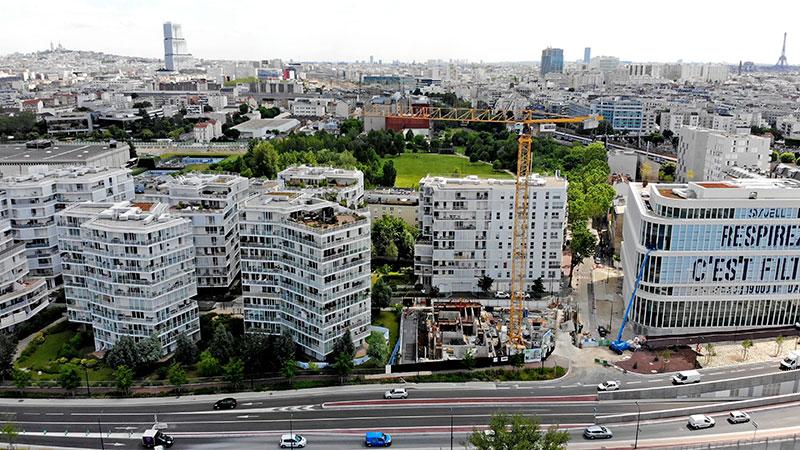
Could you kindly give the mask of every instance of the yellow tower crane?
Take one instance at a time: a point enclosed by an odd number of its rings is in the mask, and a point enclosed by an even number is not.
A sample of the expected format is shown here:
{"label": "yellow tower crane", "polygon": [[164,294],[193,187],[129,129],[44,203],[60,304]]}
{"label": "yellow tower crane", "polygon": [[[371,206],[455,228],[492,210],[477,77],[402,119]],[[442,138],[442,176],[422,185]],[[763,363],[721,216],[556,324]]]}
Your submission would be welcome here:
{"label": "yellow tower crane", "polygon": [[582,123],[585,129],[596,128],[603,116],[579,116],[571,117],[533,110],[499,111],[483,109],[415,106],[410,109],[387,114],[386,117],[401,119],[425,119],[431,121],[482,122],[511,124],[521,127],[518,140],[517,170],[515,187],[514,218],[512,233],[512,262],[508,336],[510,345],[518,349],[525,348],[522,332],[527,257],[529,226],[529,184],[531,172],[533,136],[537,135],[543,126],[570,123]]}

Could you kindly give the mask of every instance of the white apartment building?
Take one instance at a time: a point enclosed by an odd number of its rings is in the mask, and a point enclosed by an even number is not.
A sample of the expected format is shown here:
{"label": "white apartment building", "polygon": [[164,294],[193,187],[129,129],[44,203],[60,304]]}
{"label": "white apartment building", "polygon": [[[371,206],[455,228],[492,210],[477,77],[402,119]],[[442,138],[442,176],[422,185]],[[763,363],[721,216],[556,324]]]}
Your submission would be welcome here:
{"label": "white apartment building", "polygon": [[356,208],[364,202],[364,189],[363,172],[356,170],[352,170],[329,167],[300,165],[285,169],[278,174],[278,190],[296,190],[301,189],[324,199],[337,202],[351,208]]}
{"label": "white apartment building", "polygon": [[194,250],[190,220],[170,215],[168,204],[119,202],[115,203],[80,203],[72,205],[57,215],[59,237],[63,255],[65,293],[70,321],[92,325],[96,351],[107,350],[122,336],[129,336],[138,341],[156,333],[161,339],[164,355],[173,352],[178,334],[185,333],[195,340],[199,340],[199,319],[197,303],[193,298],[196,294]]}
{"label": "white apartment building", "polygon": [[329,99],[320,99],[303,98],[289,101],[289,108],[292,116],[305,117],[322,117],[326,115],[326,110]]}
{"label": "white apartment building", "polygon": [[[479,278],[485,275],[494,279],[493,290],[510,290],[515,180],[480,179],[474,176],[462,178],[427,177],[420,181],[419,221],[421,232],[415,248],[415,273],[424,285],[438,288],[443,293],[476,291]],[[533,174],[530,181],[529,210],[528,270],[526,280],[527,288],[541,276],[546,287],[557,290],[561,279],[561,267],[567,209],[567,181],[559,177],[542,177]]]}
{"label": "white apartment building", "polygon": [[49,302],[45,280],[40,278],[28,278],[29,272],[25,255],[25,245],[14,241],[9,217],[10,213],[9,203],[4,193],[0,193],[0,331],[8,330],[32,317],[47,307]]}
{"label": "white apartment building", "polygon": [[783,116],[776,119],[776,128],[786,137],[794,139],[800,139],[800,119],[792,114],[787,116]]}
{"label": "white apartment building", "polygon": [[355,344],[360,345],[369,334],[370,314],[370,279],[371,222],[368,214],[347,209],[335,203],[319,199],[307,192],[283,192],[265,192],[246,200],[240,218],[242,282],[245,328],[249,332],[278,334],[287,329],[307,355],[322,361],[332,351],[335,341],[349,328]]}
{"label": "white apartment building", "polygon": [[40,174],[0,179],[0,190],[4,190],[9,201],[11,226],[15,240],[24,244],[28,265],[32,276],[45,278],[49,289],[53,289],[60,284],[61,264],[55,220],[55,214],[71,203],[80,202],[98,202],[132,200],[134,195],[133,180],[129,170],[112,168],[106,169],[80,167],[47,172]]}
{"label": "white apartment building", "polygon": [[677,181],[681,182],[696,181],[711,181],[723,179],[723,172],[733,167],[739,167],[763,173],[768,172],[770,157],[770,139],[763,137],[750,135],[749,131],[735,134],[702,128],[692,127],[681,127],[676,131],[679,138],[678,150]]}
{"label": "white apartment building", "polygon": [[800,319],[800,201],[800,183],[796,180],[758,178],[682,184],[629,184],[623,225],[622,264],[624,271],[624,299],[630,299],[637,273],[647,249],[652,249],[630,316],[635,333],[651,336],[690,336],[710,332],[738,333],[750,329],[774,327],[793,327]]}
{"label": "white apartment building", "polygon": [[234,281],[240,270],[239,223],[239,210],[242,203],[247,196],[250,184],[248,179],[240,176],[216,174],[191,174],[176,177],[137,197],[146,201],[166,203],[172,206],[171,214],[192,220],[192,236],[194,244],[197,284],[197,288],[220,288],[227,289]]}

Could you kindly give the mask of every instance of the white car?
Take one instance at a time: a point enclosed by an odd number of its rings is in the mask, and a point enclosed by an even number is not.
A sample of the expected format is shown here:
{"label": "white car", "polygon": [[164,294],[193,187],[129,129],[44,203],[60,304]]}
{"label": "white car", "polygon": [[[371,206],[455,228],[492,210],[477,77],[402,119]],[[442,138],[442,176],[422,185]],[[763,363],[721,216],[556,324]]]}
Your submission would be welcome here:
{"label": "white car", "polygon": [[715,424],[715,419],[708,416],[701,414],[696,415],[689,416],[688,424],[689,428],[695,429],[712,428]]}
{"label": "white car", "polygon": [[749,422],[751,420],[750,416],[746,412],[740,411],[731,411],[728,418],[728,422],[732,424],[736,424]]}
{"label": "white car", "polygon": [[586,439],[609,439],[613,437],[613,434],[609,428],[602,426],[596,425],[592,425],[584,429],[583,434]]}
{"label": "white car", "polygon": [[507,299],[511,297],[510,296],[509,292],[503,291],[496,291],[494,295],[495,298],[503,299]]}
{"label": "white car", "polygon": [[619,389],[620,389],[620,382],[611,380],[610,381],[606,381],[598,385],[597,388],[598,391],[615,391]]}
{"label": "white car", "polygon": [[281,436],[280,448],[302,448],[306,447],[307,443],[306,439],[302,436],[298,434],[285,434]]}
{"label": "white car", "polygon": [[384,399],[406,399],[408,396],[408,391],[404,388],[396,388],[385,392]]}

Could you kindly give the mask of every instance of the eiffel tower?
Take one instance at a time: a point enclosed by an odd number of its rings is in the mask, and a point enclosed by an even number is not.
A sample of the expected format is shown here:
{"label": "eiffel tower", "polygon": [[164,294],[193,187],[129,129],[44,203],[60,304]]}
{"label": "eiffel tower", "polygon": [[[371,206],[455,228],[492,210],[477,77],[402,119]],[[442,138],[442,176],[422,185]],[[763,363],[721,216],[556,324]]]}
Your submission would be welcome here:
{"label": "eiffel tower", "polygon": [[783,44],[781,55],[776,65],[776,67],[782,68],[786,68],[788,65],[787,59],[785,54],[786,42],[787,33],[785,31],[784,35]]}

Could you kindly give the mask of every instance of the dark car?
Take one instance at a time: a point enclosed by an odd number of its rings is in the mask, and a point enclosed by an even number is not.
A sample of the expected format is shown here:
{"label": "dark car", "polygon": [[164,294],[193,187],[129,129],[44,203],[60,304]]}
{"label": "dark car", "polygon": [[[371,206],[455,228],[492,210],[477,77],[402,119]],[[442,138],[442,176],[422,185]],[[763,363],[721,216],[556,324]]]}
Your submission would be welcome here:
{"label": "dark car", "polygon": [[214,403],[213,408],[215,410],[229,409],[233,409],[237,407],[237,402],[235,398],[224,398]]}

